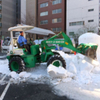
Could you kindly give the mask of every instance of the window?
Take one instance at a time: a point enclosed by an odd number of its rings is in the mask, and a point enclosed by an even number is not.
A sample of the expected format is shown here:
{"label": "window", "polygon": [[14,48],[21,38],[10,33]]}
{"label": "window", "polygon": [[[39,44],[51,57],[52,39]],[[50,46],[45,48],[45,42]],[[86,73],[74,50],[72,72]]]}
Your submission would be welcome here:
{"label": "window", "polygon": [[62,0],[54,0],[53,2],[52,0],[52,5],[56,5],[57,4],[62,3]]}
{"label": "window", "polygon": [[48,6],[48,2],[40,4],[40,8],[47,7]]}
{"label": "window", "polygon": [[94,9],[89,9],[88,12],[94,11]]}
{"label": "window", "polygon": [[48,15],[48,11],[44,12],[42,12],[41,11],[40,16],[47,16]]}
{"label": "window", "polygon": [[75,26],[78,25],[76,26],[80,25],[84,25],[84,21],[80,21],[76,22],[71,22],[70,21],[69,26]]}
{"label": "window", "polygon": [[52,10],[52,14],[55,14],[63,12],[62,11],[62,9],[55,9],[57,10]]}
{"label": "window", "polygon": [[62,30],[62,28],[52,28],[52,31],[55,32],[61,32]]}
{"label": "window", "polygon": [[69,32],[69,36],[74,37],[75,36],[74,32]]}
{"label": "window", "polygon": [[44,20],[40,21],[40,23],[41,25],[48,24],[48,20]]}
{"label": "window", "polygon": [[56,19],[52,19],[52,23],[60,23],[62,20],[62,18],[54,18]]}
{"label": "window", "polygon": [[88,22],[94,22],[94,20],[88,20]]}

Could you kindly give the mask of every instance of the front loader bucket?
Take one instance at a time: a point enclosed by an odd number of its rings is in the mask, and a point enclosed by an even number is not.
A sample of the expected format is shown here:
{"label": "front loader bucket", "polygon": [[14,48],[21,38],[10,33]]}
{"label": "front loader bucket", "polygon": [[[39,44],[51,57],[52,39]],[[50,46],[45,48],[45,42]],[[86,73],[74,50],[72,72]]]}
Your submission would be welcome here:
{"label": "front loader bucket", "polygon": [[95,59],[96,59],[96,52],[98,45],[96,44],[92,44],[94,43],[90,44],[92,43],[86,44],[83,43],[81,44],[76,48],[81,51],[82,54],[90,58]]}

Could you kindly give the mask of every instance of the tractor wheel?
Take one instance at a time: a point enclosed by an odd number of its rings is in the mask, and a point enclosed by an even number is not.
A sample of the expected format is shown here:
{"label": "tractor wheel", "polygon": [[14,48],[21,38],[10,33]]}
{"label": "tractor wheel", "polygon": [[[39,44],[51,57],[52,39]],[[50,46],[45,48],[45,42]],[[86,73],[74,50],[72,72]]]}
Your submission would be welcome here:
{"label": "tractor wheel", "polygon": [[51,64],[57,67],[61,66],[65,68],[66,68],[66,63],[64,59],[59,55],[54,55],[50,57],[47,63],[47,66]]}
{"label": "tractor wheel", "polygon": [[53,52],[55,56],[56,55],[61,55],[57,52]]}
{"label": "tractor wheel", "polygon": [[96,57],[96,50],[90,48],[88,49],[87,50],[85,54],[87,56],[93,59],[97,58]]}
{"label": "tractor wheel", "polygon": [[9,63],[9,68],[11,71],[15,71],[15,72],[19,73],[25,70],[25,64],[23,60],[22,61],[21,57],[15,57],[11,58],[11,59]]}

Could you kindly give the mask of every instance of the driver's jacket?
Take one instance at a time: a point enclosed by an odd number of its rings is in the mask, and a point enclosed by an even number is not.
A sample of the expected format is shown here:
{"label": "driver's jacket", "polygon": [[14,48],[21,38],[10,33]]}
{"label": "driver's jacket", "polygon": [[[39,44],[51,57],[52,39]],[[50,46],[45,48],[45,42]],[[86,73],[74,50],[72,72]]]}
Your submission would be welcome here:
{"label": "driver's jacket", "polygon": [[27,44],[27,40],[24,38],[25,37],[20,35],[18,39],[18,42],[20,46],[23,46],[23,42],[25,44]]}

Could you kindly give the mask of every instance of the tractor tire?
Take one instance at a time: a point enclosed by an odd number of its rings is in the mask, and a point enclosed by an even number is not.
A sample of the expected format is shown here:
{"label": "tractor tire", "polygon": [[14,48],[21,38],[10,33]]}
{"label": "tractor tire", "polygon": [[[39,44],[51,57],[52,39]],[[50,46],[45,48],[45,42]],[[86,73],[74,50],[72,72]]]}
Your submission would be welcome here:
{"label": "tractor tire", "polygon": [[25,70],[25,64],[21,57],[15,57],[11,58],[11,59],[9,63],[9,67],[10,71],[16,71],[14,72],[19,73]]}
{"label": "tractor tire", "polygon": [[61,55],[57,52],[53,52],[55,56],[56,55]]}
{"label": "tractor tire", "polygon": [[96,58],[96,50],[90,48],[88,49],[87,50],[85,54],[86,56],[91,58],[94,59]]}
{"label": "tractor tire", "polygon": [[51,64],[57,67],[62,66],[60,67],[66,68],[66,63],[64,59],[59,55],[55,55],[51,56],[47,62],[47,66]]}

